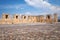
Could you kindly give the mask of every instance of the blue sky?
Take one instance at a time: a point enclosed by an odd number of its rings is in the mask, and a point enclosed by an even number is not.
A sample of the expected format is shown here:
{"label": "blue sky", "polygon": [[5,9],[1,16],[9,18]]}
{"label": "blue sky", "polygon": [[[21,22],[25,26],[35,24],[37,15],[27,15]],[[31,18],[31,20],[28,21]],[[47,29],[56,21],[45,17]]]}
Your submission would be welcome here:
{"label": "blue sky", "polygon": [[0,15],[3,13],[14,14],[18,13],[16,14],[27,14],[36,15],[40,15],[51,14],[56,13],[60,15],[60,0],[0,0]]}

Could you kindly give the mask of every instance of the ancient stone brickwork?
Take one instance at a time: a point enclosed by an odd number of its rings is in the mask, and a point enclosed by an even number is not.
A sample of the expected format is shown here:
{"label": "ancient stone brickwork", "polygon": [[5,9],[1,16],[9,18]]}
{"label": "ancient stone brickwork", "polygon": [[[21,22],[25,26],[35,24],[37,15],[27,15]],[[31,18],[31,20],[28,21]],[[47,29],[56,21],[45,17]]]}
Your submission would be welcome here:
{"label": "ancient stone brickwork", "polygon": [[21,15],[21,16],[18,14],[14,14],[12,18],[11,18],[9,14],[3,14],[2,17],[2,19],[0,19],[0,24],[14,24],[27,23],[38,23],[36,22],[43,23],[53,23],[54,21],[54,23],[58,22],[58,18],[57,14],[54,14],[54,16],[53,14],[54,18],[52,18],[52,15],[48,15],[46,15],[46,17],[43,15],[35,15],[37,16],[31,15]]}
{"label": "ancient stone brickwork", "polygon": [[2,24],[12,24],[12,20],[10,19],[10,15],[8,14],[3,14],[2,17],[1,21],[0,19],[1,23]]}
{"label": "ancient stone brickwork", "polygon": [[52,23],[52,16],[51,15],[47,15],[46,18],[46,22],[48,23]]}
{"label": "ancient stone brickwork", "polygon": [[20,19],[18,14],[16,14],[14,16],[13,15],[12,24],[19,24],[20,23]]}
{"label": "ancient stone brickwork", "polygon": [[58,22],[58,19],[57,21],[58,17],[57,14],[54,14],[54,22]]}

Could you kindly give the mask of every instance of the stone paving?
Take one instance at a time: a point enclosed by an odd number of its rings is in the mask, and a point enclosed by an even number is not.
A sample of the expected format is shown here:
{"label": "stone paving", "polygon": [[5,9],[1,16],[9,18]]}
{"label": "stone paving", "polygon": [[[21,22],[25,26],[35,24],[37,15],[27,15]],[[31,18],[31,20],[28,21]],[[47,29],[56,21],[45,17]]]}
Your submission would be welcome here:
{"label": "stone paving", "polygon": [[6,25],[8,24],[4,25],[0,25],[0,40],[60,40],[60,24],[59,26],[60,23],[56,23],[58,24],[47,24],[39,25],[41,24],[37,25],[22,25],[22,26],[18,24],[14,25]]}

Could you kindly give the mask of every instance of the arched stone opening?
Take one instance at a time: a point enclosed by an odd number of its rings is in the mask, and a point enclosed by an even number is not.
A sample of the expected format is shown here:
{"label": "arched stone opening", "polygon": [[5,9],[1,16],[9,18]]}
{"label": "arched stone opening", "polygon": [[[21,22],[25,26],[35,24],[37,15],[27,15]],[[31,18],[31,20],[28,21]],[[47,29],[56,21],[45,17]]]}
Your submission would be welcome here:
{"label": "arched stone opening", "polygon": [[8,15],[5,15],[5,18],[8,19]]}

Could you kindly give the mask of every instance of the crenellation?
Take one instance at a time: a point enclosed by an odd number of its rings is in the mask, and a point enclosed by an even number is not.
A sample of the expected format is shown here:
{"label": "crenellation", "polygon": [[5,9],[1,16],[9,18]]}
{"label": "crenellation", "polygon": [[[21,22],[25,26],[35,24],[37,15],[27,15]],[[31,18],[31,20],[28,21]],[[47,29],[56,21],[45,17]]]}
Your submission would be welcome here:
{"label": "crenellation", "polygon": [[[0,19],[0,24],[14,24],[27,23],[53,23],[54,21],[54,23],[58,22],[58,19],[57,14],[51,15],[50,14],[45,16],[43,15],[34,15],[36,16],[32,15],[24,15],[14,14],[12,19],[11,17],[10,19],[10,15],[8,14],[3,14],[2,17],[2,19]],[[53,16],[55,17],[52,17]]]}

